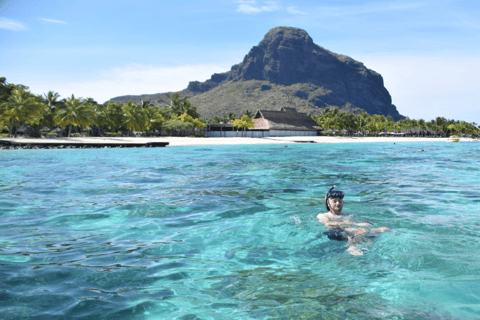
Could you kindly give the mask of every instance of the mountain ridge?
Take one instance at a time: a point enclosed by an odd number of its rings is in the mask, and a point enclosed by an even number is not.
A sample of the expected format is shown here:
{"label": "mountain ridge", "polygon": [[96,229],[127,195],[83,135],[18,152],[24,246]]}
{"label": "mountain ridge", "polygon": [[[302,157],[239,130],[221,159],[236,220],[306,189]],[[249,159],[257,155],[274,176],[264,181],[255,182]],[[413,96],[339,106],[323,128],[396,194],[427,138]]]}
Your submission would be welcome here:
{"label": "mountain ridge", "polygon": [[[344,55],[337,54],[315,44],[312,39],[305,30],[291,27],[277,27],[270,30],[258,45],[253,47],[240,63],[231,67],[230,71],[214,74],[205,82],[191,81],[186,89],[179,91],[181,96],[188,97],[203,119],[215,116],[223,116],[222,112],[242,113],[245,109],[256,111],[255,109],[278,110],[282,107],[294,107],[305,113],[319,114],[323,108],[334,106],[354,113],[362,109],[372,114],[390,115],[395,121],[403,118],[392,103],[391,97],[384,85],[382,75],[365,67],[363,63]],[[141,97],[150,96],[155,99],[166,94],[123,96],[110,99],[124,103],[127,96],[135,101]],[[237,91],[241,87],[243,91]],[[269,98],[272,103],[268,103]]]}

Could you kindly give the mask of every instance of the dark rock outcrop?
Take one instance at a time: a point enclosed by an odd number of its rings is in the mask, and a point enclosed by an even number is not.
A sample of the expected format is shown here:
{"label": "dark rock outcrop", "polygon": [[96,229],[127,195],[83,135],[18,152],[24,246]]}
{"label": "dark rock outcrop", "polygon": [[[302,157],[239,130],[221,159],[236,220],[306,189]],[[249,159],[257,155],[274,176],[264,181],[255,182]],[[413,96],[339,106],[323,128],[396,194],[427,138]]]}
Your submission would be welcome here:
{"label": "dark rock outcrop", "polygon": [[[390,115],[396,120],[403,118],[392,104],[391,96],[385,87],[382,76],[374,71],[367,68],[361,63],[349,57],[333,53],[315,44],[306,31],[297,28],[277,27],[269,31],[258,45],[253,47],[241,63],[233,66],[229,72],[214,75],[208,80],[204,82],[195,81],[190,83],[187,89],[196,94],[205,92],[230,81],[262,80],[281,85],[287,86],[298,83],[310,83],[317,87],[321,87],[330,92],[319,97],[310,97],[310,103],[318,108],[333,106],[343,107],[348,103],[371,114],[377,114]],[[297,92],[295,96],[304,99],[309,99],[309,94],[305,92]]]}
{"label": "dark rock outcrop", "polygon": [[[319,114],[323,108],[334,105],[347,112],[358,112],[361,108],[371,114],[391,115],[395,121],[403,118],[392,103],[391,97],[384,85],[382,76],[376,72],[365,67],[364,64],[346,56],[333,53],[315,44],[310,36],[302,29],[286,27],[278,27],[270,30],[259,44],[251,49],[242,62],[232,67],[230,71],[212,75],[210,79],[204,82],[194,81],[189,83],[188,88],[179,92],[182,97],[188,97],[203,119],[218,116],[224,116],[228,111],[240,116],[246,108],[254,112],[259,109],[268,110],[278,110],[283,107],[294,107],[300,112]],[[166,100],[165,94],[117,97],[111,100],[125,102],[131,99],[135,101],[149,100],[158,106],[163,105],[157,100]]]}

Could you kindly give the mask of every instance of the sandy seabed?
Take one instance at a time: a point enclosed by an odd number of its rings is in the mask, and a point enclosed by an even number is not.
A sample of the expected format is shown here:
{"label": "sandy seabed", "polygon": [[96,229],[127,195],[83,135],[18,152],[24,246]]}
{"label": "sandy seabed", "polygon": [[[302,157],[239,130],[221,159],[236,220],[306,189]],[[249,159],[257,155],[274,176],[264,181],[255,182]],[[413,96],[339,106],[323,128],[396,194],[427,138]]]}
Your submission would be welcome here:
{"label": "sandy seabed", "polygon": [[[59,143],[63,142],[80,143],[116,143],[121,144],[136,143],[159,142],[168,142],[170,146],[186,146],[209,145],[225,145],[248,144],[281,144],[304,143],[312,142],[317,143],[364,143],[387,142],[445,142],[449,138],[433,138],[411,137],[338,137],[316,136],[294,136],[290,137],[251,138],[243,138],[239,137],[233,138],[204,138],[182,137],[80,137],[45,139],[23,138],[9,138],[1,139],[14,142],[31,143],[46,142]],[[476,139],[461,138],[459,142],[465,142],[478,141]]]}

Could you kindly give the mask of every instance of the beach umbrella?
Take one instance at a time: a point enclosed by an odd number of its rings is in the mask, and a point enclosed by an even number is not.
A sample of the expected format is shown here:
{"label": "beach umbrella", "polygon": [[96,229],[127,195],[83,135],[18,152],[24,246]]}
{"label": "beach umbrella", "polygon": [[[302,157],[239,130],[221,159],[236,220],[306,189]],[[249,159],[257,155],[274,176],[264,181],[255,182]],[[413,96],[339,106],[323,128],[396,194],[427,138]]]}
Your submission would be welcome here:
{"label": "beach umbrella", "polygon": [[32,131],[32,127],[28,125],[24,125],[22,126],[18,128],[17,128],[16,132],[19,133],[26,133]]}
{"label": "beach umbrella", "polygon": [[52,129],[49,128],[45,126],[44,128],[43,126],[43,128],[38,131],[40,132],[50,132]]}
{"label": "beach umbrella", "polygon": [[59,133],[57,134],[63,133],[61,134],[65,133],[65,131],[59,127],[56,128],[51,131],[53,133]]}

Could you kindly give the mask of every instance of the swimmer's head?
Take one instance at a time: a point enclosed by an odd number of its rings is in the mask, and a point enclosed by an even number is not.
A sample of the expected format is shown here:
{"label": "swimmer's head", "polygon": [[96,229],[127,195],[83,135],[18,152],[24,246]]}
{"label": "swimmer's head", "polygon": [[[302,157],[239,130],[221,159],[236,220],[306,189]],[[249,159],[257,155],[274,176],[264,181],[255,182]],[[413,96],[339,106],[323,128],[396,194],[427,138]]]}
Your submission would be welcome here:
{"label": "swimmer's head", "polygon": [[[334,209],[337,209],[334,211],[339,211],[343,208],[343,204],[344,192],[340,191],[333,191],[333,189],[337,186],[333,186],[327,193],[325,196],[325,204],[327,211],[330,211],[330,205],[335,205]],[[329,202],[336,202],[334,203],[330,203],[329,205]],[[333,201],[333,200],[337,200],[338,201]]]}

